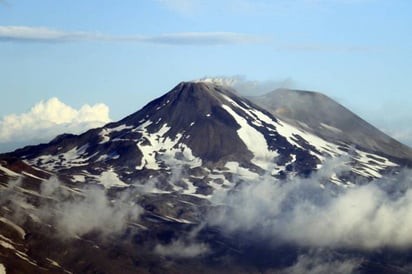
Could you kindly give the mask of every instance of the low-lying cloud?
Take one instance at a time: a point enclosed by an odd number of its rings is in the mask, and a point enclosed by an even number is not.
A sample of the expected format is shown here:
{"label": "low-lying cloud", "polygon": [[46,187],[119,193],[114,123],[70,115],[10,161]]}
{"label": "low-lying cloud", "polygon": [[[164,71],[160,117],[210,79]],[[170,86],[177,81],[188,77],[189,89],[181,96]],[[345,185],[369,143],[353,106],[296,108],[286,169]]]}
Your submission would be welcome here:
{"label": "low-lying cloud", "polygon": [[43,219],[50,220],[55,223],[58,233],[64,235],[72,237],[80,236],[90,232],[97,231],[105,235],[122,232],[129,222],[138,220],[139,216],[143,211],[141,207],[134,203],[130,196],[126,194],[111,200],[107,195],[106,190],[96,186],[95,187],[89,186],[82,190],[81,195],[69,195],[68,190],[63,187],[57,179],[53,178],[42,183],[41,188],[41,194],[59,201],[55,204],[42,204],[38,209],[38,213]]}
{"label": "low-lying cloud", "polygon": [[190,258],[200,256],[205,254],[210,251],[208,245],[203,243],[199,243],[189,242],[185,243],[182,239],[174,241],[167,245],[158,244],[155,248],[154,252],[160,255],[165,256],[176,258]]}
{"label": "low-lying cloud", "polygon": [[360,266],[363,260],[359,258],[341,258],[335,254],[331,254],[327,251],[320,250],[315,250],[299,256],[295,264],[278,272],[284,274],[299,274],[304,273],[319,274],[332,273],[337,274],[358,273],[357,270]]}
{"label": "low-lying cloud", "polygon": [[110,197],[105,189],[94,185],[88,185],[84,188],[75,191],[62,184],[57,178],[53,177],[42,183],[39,190],[39,195],[43,197],[41,203],[36,207],[32,205],[29,198],[21,194],[20,189],[21,183],[18,181],[10,181],[5,190],[2,190],[2,199],[0,199],[0,205],[7,203],[12,203],[7,206],[12,208],[12,216],[7,216],[18,222],[24,222],[28,215],[35,221],[49,224],[54,227],[58,236],[65,238],[72,238],[84,235],[93,232],[97,232],[104,237],[110,235],[123,232],[129,223],[137,221],[144,210],[134,202],[132,193],[126,193],[120,194],[114,197]]}
{"label": "low-lying cloud", "polygon": [[343,188],[327,184],[322,188],[319,184],[328,178],[329,171],[323,174],[321,172],[308,179],[301,179],[295,178],[285,182],[275,181],[270,176],[261,178],[257,181],[245,183],[235,190],[219,196],[215,196],[213,200],[216,205],[227,205],[227,209],[216,212],[209,217],[209,224],[217,226],[228,232],[244,232],[270,239],[276,242],[287,242],[305,246],[347,248],[357,248],[367,250],[384,247],[399,248],[412,247],[412,219],[410,215],[412,208],[412,170],[404,170],[398,174],[353,187]]}
{"label": "low-lying cloud", "polygon": [[0,151],[4,151],[17,147],[13,144],[19,145],[36,144],[36,143],[48,141],[58,135],[64,133],[80,133],[89,129],[101,126],[111,121],[109,117],[109,108],[104,104],[96,104],[92,106],[85,104],[77,110],[63,103],[57,98],[52,98],[46,101],[42,101],[38,103],[27,112],[20,114],[11,114],[3,117],[0,121]]}
{"label": "low-lying cloud", "polygon": [[235,44],[256,43],[261,40],[259,37],[244,33],[230,32],[193,32],[173,33],[154,35],[137,35],[119,36],[101,33],[74,31],[69,31],[59,30],[42,27],[12,26],[0,26],[0,42],[40,42],[51,43],[74,42],[89,42],[93,41],[112,42],[127,42],[172,45],[220,45]]}

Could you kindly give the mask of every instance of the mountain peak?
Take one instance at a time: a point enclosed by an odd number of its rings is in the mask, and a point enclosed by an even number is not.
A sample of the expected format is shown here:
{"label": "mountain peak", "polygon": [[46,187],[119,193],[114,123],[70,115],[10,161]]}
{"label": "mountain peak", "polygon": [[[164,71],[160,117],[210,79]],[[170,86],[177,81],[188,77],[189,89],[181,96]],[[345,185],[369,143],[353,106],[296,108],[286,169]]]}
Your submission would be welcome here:
{"label": "mountain peak", "polygon": [[[364,229],[358,234],[351,228],[359,224],[360,219],[381,225],[399,204],[407,204],[399,212],[409,212],[407,180],[408,173],[401,172],[398,177],[383,179],[387,174],[398,173],[408,162],[398,160],[407,150],[383,136],[354,114],[320,93],[284,90],[259,98],[266,105],[258,107],[259,100],[239,96],[229,88],[215,81],[192,81],[181,83],[137,112],[117,122],[76,135],[68,134],[60,135],[47,144],[28,147],[0,156],[0,274],[4,265],[10,273],[137,273],[150,271],[158,273],[206,272],[211,273],[237,273],[245,269],[251,273],[283,269],[288,272],[293,259],[304,273],[300,258],[311,255],[311,244],[318,248],[329,245],[326,256],[329,265],[331,254],[339,259],[346,258],[345,249],[361,255],[362,268],[367,274],[396,269],[396,265],[382,266],[382,258],[394,258],[402,264],[403,256],[399,259],[399,248],[405,248],[403,238],[394,245],[396,253],[381,253],[391,247],[389,238],[369,244],[369,230]],[[323,233],[301,235],[302,227],[308,224],[312,230],[319,230],[323,223],[334,224],[333,213],[364,211],[346,231],[340,228],[348,222],[338,222],[335,226],[341,233],[322,241]],[[364,183],[381,177],[370,188]],[[271,112],[283,106],[288,112]],[[347,235],[354,236],[355,241],[345,241]],[[394,232],[400,216],[395,214]],[[382,219],[375,218],[383,207]],[[364,237],[365,241],[358,246],[355,242]],[[371,270],[364,268],[370,259]],[[405,265],[411,265],[409,256]],[[369,200],[364,206],[361,199]]]}
{"label": "mountain peak", "polygon": [[233,87],[234,85],[238,80],[239,79],[234,78],[222,77],[205,77],[200,79],[194,80],[191,82],[200,83],[205,83],[218,85],[226,87]]}
{"label": "mountain peak", "polygon": [[179,83],[176,87],[171,90],[168,94],[176,93],[189,95],[193,97],[203,96],[208,95],[214,97],[218,100],[219,94],[224,94],[230,97],[234,97],[232,96],[237,92],[229,85],[224,83],[224,82],[208,80],[202,81],[204,80],[196,80],[192,81],[184,81]]}
{"label": "mountain peak", "polygon": [[220,93],[223,92],[224,86],[219,85],[215,83],[207,82],[189,81],[185,81],[180,83],[169,93],[178,92],[184,93],[203,94],[213,94],[216,92]]}
{"label": "mountain peak", "polygon": [[[268,105],[261,107],[246,98],[236,95],[231,89],[212,82],[191,81],[180,83],[164,95],[154,100],[137,112],[119,121],[77,136],[63,136],[46,145],[21,150],[15,154],[43,168],[57,169],[61,172],[84,174],[92,178],[104,170],[113,170],[123,179],[131,180],[152,172],[159,173],[177,165],[193,168],[206,168],[212,173],[218,170],[232,170],[236,165],[258,175],[267,170],[274,176],[284,179],[287,173],[306,176],[320,167],[326,158],[342,155],[354,149],[360,149],[351,156],[354,162],[360,163],[357,167],[350,168],[351,172],[367,177],[380,177],[380,173],[365,167],[362,163],[369,156],[379,160],[374,168],[382,173],[396,164],[385,158],[369,154],[374,153],[396,156],[387,152],[393,149],[398,149],[397,144],[386,145],[365,122],[327,97],[318,93],[293,91],[292,93],[285,92],[283,96],[265,98],[264,103],[273,103],[272,107],[278,108],[277,103],[283,104],[296,115],[273,113]],[[352,126],[359,131],[346,133],[345,126]],[[318,106],[313,98],[320,99]],[[336,122],[328,121],[336,116]],[[361,141],[356,142],[358,136],[362,137]],[[349,117],[347,121],[341,121],[344,117]]]}
{"label": "mountain peak", "polygon": [[388,156],[411,160],[412,158],[412,149],[400,143],[382,132],[340,104],[324,94],[317,92],[300,90],[284,89],[278,89],[265,95],[253,97],[248,97],[248,99],[282,119],[295,126],[303,129],[319,136],[327,140],[349,143],[361,147],[370,151],[378,151]]}

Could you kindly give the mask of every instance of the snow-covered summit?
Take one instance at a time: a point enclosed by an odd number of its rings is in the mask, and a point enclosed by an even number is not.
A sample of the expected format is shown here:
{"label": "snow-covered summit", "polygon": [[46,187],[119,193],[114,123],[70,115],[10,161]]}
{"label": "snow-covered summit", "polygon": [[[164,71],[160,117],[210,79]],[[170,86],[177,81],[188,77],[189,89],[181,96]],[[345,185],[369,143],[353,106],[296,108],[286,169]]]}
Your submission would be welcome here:
{"label": "snow-covered summit", "polygon": [[[109,173],[127,185],[149,176],[162,178],[157,187],[163,191],[208,196],[222,188],[230,189],[232,184],[229,178],[236,176],[244,180],[269,173],[273,176],[274,180],[287,178],[289,176],[308,176],[322,167],[329,158],[345,156],[350,157],[345,163],[347,172],[342,176],[334,175],[333,182],[337,184],[350,185],[353,177],[378,178],[392,168],[398,166],[396,159],[388,158],[376,151],[359,147],[354,148],[352,143],[339,139],[340,131],[330,131],[338,137],[328,139],[286,121],[233,92],[231,88],[221,85],[232,85],[235,79],[221,78],[205,78],[198,81],[180,83],[169,92],[148,104],[144,108],[117,122],[109,124],[102,128],[92,130],[78,136],[74,135],[56,139],[46,145],[30,147],[16,151],[13,155],[24,159],[29,164],[49,171],[63,173],[77,182],[88,181],[97,181],[105,174]],[[169,178],[177,167],[184,175],[177,183]],[[202,176],[193,175],[193,172]]]}
{"label": "snow-covered summit", "polygon": [[[278,244],[277,238],[260,238],[264,231],[277,231],[278,224],[287,221],[300,210],[308,215],[321,216],[302,223],[333,227],[337,216],[345,223],[342,235],[350,235],[360,219],[351,216],[380,216],[386,220],[389,212],[385,204],[373,202],[385,195],[374,187],[361,188],[363,184],[396,172],[412,162],[394,149],[391,156],[384,152],[382,145],[364,146],[364,142],[353,143],[351,138],[342,137],[344,132],[357,139],[361,136],[368,143],[382,144],[375,133],[355,117],[344,123],[334,117],[342,118],[347,111],[333,104],[327,104],[332,108],[324,111],[316,104],[300,109],[295,105],[278,106],[295,111],[288,115],[259,104],[234,92],[235,79],[219,78],[206,78],[201,80],[181,83],[167,93],[149,103],[140,110],[119,121],[77,135],[67,134],[58,136],[49,143],[20,149],[12,153],[0,155],[0,244],[0,260],[7,270],[11,269],[17,273],[141,273],[158,266],[154,273],[184,273],[197,262],[198,268],[188,272],[227,273],[239,273],[238,263],[250,259],[249,265],[256,265],[256,257],[272,262],[274,258],[282,261],[285,253],[291,254],[289,244],[286,250],[268,248],[268,242]],[[185,254],[194,247],[205,253],[198,258],[190,257],[188,261],[181,257],[171,263],[167,250],[182,249]],[[335,196],[345,209],[337,214],[324,214],[323,206],[330,208],[324,194]],[[372,201],[359,202],[372,210],[357,210],[352,196],[370,197]],[[205,270],[216,259],[221,260],[225,271]],[[356,225],[347,225],[340,214],[347,210]],[[386,202],[398,211],[399,202],[407,200],[407,190],[404,199]],[[55,233],[67,230],[69,239],[59,240]],[[233,227],[241,229],[232,234],[233,220],[240,223]],[[298,233],[300,237],[303,226],[298,219]],[[226,271],[230,260],[234,264],[232,271]],[[365,196],[353,191],[358,187]],[[365,273],[383,273],[374,269]],[[345,130],[345,125],[350,125],[353,131]],[[100,242],[99,233],[107,237]],[[267,96],[259,101],[270,102]],[[396,225],[399,219],[395,213]],[[405,191],[402,183],[400,190]]]}

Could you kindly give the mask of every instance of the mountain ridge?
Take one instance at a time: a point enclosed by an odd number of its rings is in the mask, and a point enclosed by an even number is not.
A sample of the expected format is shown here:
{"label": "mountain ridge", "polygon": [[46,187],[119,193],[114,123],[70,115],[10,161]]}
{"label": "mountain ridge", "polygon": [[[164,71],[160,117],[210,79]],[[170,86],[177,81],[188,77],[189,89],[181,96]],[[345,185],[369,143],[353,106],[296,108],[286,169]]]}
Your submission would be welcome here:
{"label": "mountain ridge", "polygon": [[[302,209],[304,218],[298,220],[298,225],[303,227],[298,236],[320,230],[315,224],[326,222],[328,229],[334,230],[334,224],[339,223],[342,212],[353,212],[353,197],[365,197],[366,207],[378,197],[386,197],[378,187],[389,176],[394,174],[402,177],[407,160],[395,157],[388,157],[378,149],[369,149],[354,145],[349,139],[339,139],[341,133],[332,127],[322,129],[334,134],[334,139],[320,136],[318,129],[310,131],[297,120],[293,123],[227,88],[214,83],[182,82],[165,94],[150,102],[140,110],[120,120],[78,135],[68,134],[59,135],[48,143],[24,148],[0,156],[0,253],[0,261],[9,273],[174,273],[237,273],[286,272],[303,257],[313,255],[306,239],[301,243],[288,234],[293,232],[288,225]],[[349,241],[351,245],[338,248],[329,247],[334,259],[351,255],[352,249],[366,258],[357,267],[367,272],[385,270],[388,264],[380,265],[380,256],[396,254],[385,250],[370,251]],[[325,215],[323,206],[331,205],[338,208],[334,215]],[[357,211],[363,219],[380,214],[369,214],[368,208]],[[393,191],[395,186],[388,186],[389,192],[399,196],[406,191],[401,183],[400,191]],[[372,204],[372,208],[385,208],[392,203],[383,199],[382,204]],[[350,240],[353,232],[350,226],[343,238]],[[341,207],[348,199],[350,207],[340,212]],[[282,227],[286,227],[287,238],[282,240]],[[331,239],[327,230],[322,238]],[[378,182],[369,187],[367,182]],[[395,266],[399,263],[386,259]]]}
{"label": "mountain ridge", "polygon": [[[393,157],[386,158],[386,153],[353,143],[350,138],[341,138],[342,132],[330,131],[333,125],[320,132],[317,125],[313,129],[301,126],[305,121],[295,120],[291,122],[291,118],[278,113],[272,109],[259,106],[259,100],[254,101],[237,95],[233,89],[209,82],[181,82],[169,92],[150,102],[140,110],[116,122],[110,123],[100,128],[90,130],[80,135],[60,135],[47,144],[27,147],[8,154],[26,160],[31,164],[51,171],[56,169],[60,173],[79,178],[97,178],[104,172],[113,170],[117,176],[128,184],[139,178],[143,178],[149,174],[155,175],[172,165],[179,164],[187,167],[202,169],[211,175],[215,169],[230,169],[226,166],[233,161],[252,173],[261,174],[267,171],[268,165],[274,168],[271,173],[283,179],[288,174],[298,174],[305,176],[318,169],[326,157],[348,154],[352,149],[361,149],[351,157],[355,164],[352,171],[356,174],[371,178],[381,176],[379,170],[389,172],[390,167],[412,162],[412,160]],[[373,163],[377,166],[364,173],[367,162]],[[358,117],[342,107],[348,116],[357,118]],[[330,99],[322,94],[322,101]],[[341,107],[335,102],[330,105]],[[176,161],[170,159],[181,159]]]}
{"label": "mountain ridge", "polygon": [[266,109],[273,114],[278,116],[296,126],[317,134],[326,139],[331,140],[349,142],[369,150],[381,151],[387,156],[398,157],[403,158],[409,162],[412,158],[412,149],[384,133],[326,95],[318,92],[288,89],[278,89],[260,96],[246,97],[258,105]]}

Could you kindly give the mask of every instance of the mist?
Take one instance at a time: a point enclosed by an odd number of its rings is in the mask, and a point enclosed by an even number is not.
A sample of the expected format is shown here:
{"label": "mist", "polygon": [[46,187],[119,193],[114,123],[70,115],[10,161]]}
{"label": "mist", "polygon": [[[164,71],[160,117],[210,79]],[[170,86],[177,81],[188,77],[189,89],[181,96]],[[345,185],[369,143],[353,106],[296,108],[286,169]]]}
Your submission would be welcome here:
{"label": "mist", "polygon": [[292,79],[288,78],[281,80],[276,81],[274,80],[259,81],[253,80],[249,80],[245,77],[239,76],[235,78],[233,86],[234,89],[238,91],[241,95],[246,96],[255,96],[262,95],[277,89],[282,89],[291,88],[295,85]]}
{"label": "mist", "polygon": [[207,221],[209,225],[216,226],[229,233],[236,232],[249,233],[273,242],[295,243],[302,246],[317,247],[355,248],[365,250],[388,247],[401,249],[412,247],[412,214],[412,170],[405,170],[393,175],[369,182],[358,182],[359,186],[343,187],[338,187],[331,183],[323,184],[332,172],[343,172],[339,161],[333,160],[325,169],[321,169],[309,178],[291,178],[285,181],[279,181],[268,175],[263,176],[256,181],[244,183],[232,191],[222,194],[216,194],[212,199],[213,204],[217,206],[227,206],[222,210],[217,210],[210,214]]}
{"label": "mist", "polygon": [[326,250],[321,250],[316,249],[310,251],[306,254],[298,256],[297,261],[291,266],[279,271],[279,273],[284,274],[298,274],[305,273],[318,274],[333,273],[338,274],[357,273],[356,269],[357,270],[362,263],[362,259],[353,257],[343,256],[339,254],[335,254],[330,251]]}
{"label": "mist", "polygon": [[204,77],[194,81],[203,81],[216,83],[225,86],[232,88],[242,96],[255,96],[262,95],[277,89],[288,88],[293,88],[294,84],[293,80],[289,78],[278,80],[248,80],[245,76],[239,75],[233,76]]}
{"label": "mist", "polygon": [[20,181],[10,181],[5,191],[2,191],[2,198],[0,202],[11,201],[12,212],[12,219],[19,222],[23,222],[27,213],[35,221],[49,224],[55,228],[56,236],[64,238],[72,238],[82,236],[88,233],[97,232],[104,238],[110,235],[120,233],[126,228],[129,223],[137,221],[144,210],[134,202],[133,193],[120,193],[110,198],[105,188],[96,185],[90,184],[81,189],[73,190],[63,184],[57,178],[53,177],[41,183],[38,194],[42,197],[42,202],[35,208],[30,202],[30,198],[22,194],[19,190],[21,183]]}
{"label": "mist", "polygon": [[159,244],[155,246],[154,252],[160,255],[165,256],[176,258],[190,258],[200,256],[206,254],[210,251],[208,245],[204,243],[198,243],[189,241],[185,241],[180,239],[166,245]]}

